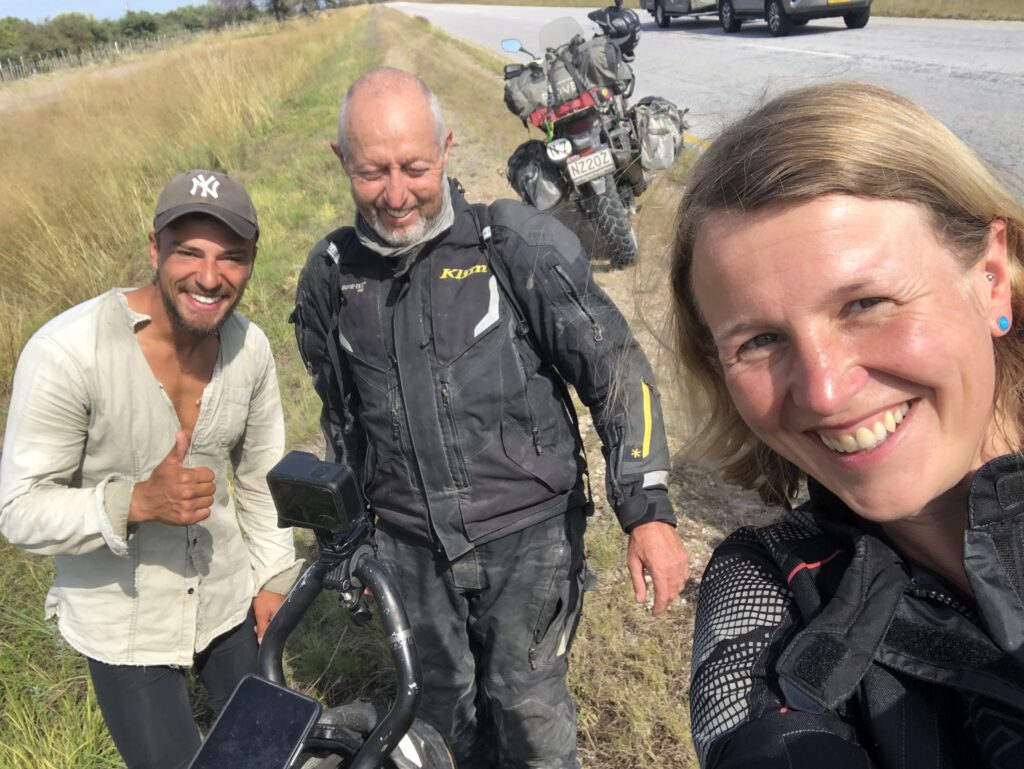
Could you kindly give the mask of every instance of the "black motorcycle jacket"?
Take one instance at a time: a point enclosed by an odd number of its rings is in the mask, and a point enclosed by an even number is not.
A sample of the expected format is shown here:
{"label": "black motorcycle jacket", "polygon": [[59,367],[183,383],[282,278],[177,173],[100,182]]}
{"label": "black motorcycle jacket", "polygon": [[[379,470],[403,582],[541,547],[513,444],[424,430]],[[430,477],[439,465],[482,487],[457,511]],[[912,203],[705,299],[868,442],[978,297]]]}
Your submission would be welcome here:
{"label": "black motorcycle jacket", "polygon": [[1024,764],[1024,455],[1011,455],[990,462],[975,475],[969,494],[969,527],[965,534],[964,562],[974,597],[966,597],[930,572],[904,559],[886,542],[879,528],[855,516],[840,500],[812,481],[810,501],[769,527],[739,529],[717,549],[703,577],[696,621],[690,701],[693,739],[704,769],[829,767],[833,769],[863,768],[1006,769]]}
{"label": "black motorcycle jacket", "polygon": [[313,248],[299,280],[293,317],[300,351],[324,405],[321,417],[329,459],[350,465],[361,475],[365,496],[381,525],[439,543],[450,560],[477,544],[513,532],[587,502],[583,453],[563,382],[569,382],[592,413],[606,459],[608,495],[624,530],[652,520],[676,523],[667,496],[668,455],[658,395],[649,363],[617,308],[591,278],[588,262],[576,237],[552,217],[512,201],[472,207],[452,181],[453,226],[407,262],[383,257],[361,245],[350,227],[334,231]]}

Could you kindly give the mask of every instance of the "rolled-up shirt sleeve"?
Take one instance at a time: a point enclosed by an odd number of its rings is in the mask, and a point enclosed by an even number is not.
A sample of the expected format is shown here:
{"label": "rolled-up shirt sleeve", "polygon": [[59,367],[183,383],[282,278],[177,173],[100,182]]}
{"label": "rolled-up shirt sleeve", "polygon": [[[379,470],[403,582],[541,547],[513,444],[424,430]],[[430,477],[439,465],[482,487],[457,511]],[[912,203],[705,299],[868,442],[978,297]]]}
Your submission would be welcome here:
{"label": "rolled-up shirt sleeve", "polygon": [[75,555],[108,548],[117,555],[127,555],[128,511],[133,479],[112,473],[92,487],[78,487],[92,406],[82,371],[53,338],[36,336],[26,345],[15,372],[0,469],[0,532],[15,546],[38,555]]}

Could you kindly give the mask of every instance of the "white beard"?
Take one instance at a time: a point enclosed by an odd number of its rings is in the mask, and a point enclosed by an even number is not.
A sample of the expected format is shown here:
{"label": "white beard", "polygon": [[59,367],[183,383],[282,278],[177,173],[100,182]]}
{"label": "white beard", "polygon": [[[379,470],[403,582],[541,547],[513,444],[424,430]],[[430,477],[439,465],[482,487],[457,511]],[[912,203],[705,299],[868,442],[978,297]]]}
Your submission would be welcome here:
{"label": "white beard", "polygon": [[415,244],[421,241],[431,226],[441,214],[441,209],[433,217],[428,218],[423,215],[421,207],[417,207],[420,213],[418,220],[414,225],[399,231],[390,231],[381,226],[379,212],[376,207],[371,211],[371,215],[368,219],[368,223],[383,241],[392,246],[402,247]]}

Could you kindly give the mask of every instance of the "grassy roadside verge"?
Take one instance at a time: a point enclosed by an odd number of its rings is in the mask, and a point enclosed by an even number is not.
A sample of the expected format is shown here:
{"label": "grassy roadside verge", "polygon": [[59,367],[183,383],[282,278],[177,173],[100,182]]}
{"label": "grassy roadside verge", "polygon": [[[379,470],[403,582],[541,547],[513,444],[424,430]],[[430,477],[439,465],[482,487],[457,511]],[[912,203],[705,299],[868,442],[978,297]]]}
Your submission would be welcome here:
{"label": "grassy roadside verge", "polygon": [[875,0],[872,4],[872,14],[878,16],[990,20],[1024,20],[1024,6],[1017,0]]}

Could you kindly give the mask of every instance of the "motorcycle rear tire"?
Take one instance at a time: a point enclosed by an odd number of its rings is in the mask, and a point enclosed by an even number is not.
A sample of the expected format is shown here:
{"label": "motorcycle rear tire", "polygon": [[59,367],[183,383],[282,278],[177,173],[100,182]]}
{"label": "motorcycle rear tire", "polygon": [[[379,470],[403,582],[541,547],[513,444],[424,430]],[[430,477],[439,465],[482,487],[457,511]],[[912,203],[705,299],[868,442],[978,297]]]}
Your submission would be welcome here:
{"label": "motorcycle rear tire", "polygon": [[603,241],[602,247],[613,268],[625,267],[635,262],[637,257],[637,243],[628,214],[620,198],[614,192],[610,194],[598,194],[581,200],[581,206],[585,214]]}

